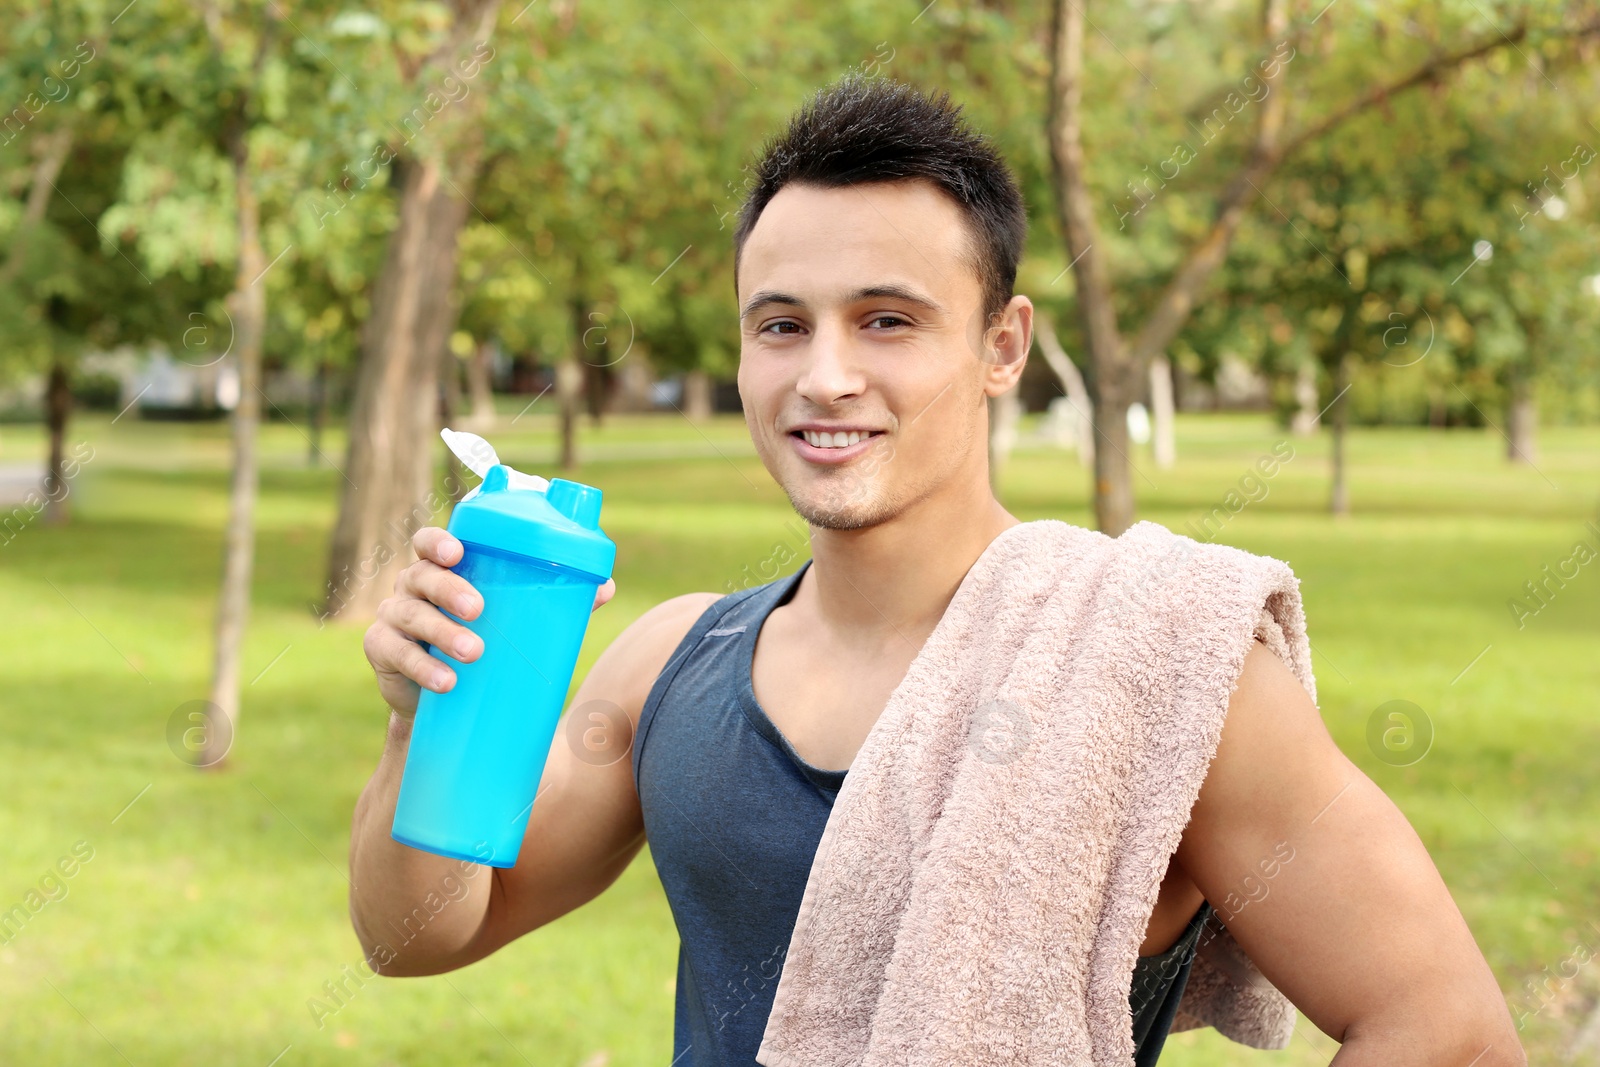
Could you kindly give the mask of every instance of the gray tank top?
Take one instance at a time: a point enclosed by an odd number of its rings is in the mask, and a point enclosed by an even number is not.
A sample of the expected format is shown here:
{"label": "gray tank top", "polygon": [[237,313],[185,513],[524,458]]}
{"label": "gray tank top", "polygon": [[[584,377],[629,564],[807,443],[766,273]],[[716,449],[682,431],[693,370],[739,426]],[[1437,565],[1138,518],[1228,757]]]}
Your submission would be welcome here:
{"label": "gray tank top", "polygon": [[[674,1067],[753,1067],[818,843],[847,770],[821,769],[804,761],[755,700],[750,672],[757,635],[769,612],[790,600],[809,560],[793,574],[722,598],[704,611],[660,673],[642,711],[631,758],[649,847],[680,936],[675,995]],[[1210,907],[1203,904],[1176,943],[1161,955],[1139,957],[1129,994],[1137,1067],[1154,1064],[1171,1025]]]}

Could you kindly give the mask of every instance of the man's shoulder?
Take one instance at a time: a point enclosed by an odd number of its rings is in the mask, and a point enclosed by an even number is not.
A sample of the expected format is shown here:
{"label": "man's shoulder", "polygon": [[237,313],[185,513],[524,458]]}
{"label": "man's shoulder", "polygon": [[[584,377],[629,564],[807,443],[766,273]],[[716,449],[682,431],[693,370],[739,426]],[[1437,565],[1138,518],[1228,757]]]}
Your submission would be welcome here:
{"label": "man's shoulder", "polygon": [[692,592],[673,597],[659,603],[645,611],[618,636],[612,645],[622,644],[657,651],[663,646],[668,646],[665,651],[668,655],[711,607],[725,599],[725,595],[712,592]]}
{"label": "man's shoulder", "polygon": [[591,671],[613,688],[633,694],[638,699],[628,703],[640,705],[654,681],[684,639],[711,606],[724,598],[719,594],[708,592],[694,592],[672,597],[648,609],[626,626],[603,651]]}

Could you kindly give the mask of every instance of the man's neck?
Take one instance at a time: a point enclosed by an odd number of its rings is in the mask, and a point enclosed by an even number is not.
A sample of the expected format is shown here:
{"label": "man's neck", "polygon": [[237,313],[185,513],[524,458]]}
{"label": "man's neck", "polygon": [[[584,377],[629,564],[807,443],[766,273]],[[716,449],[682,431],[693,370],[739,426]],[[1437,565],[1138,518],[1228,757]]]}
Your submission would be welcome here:
{"label": "man's neck", "polygon": [[804,584],[812,588],[797,591],[796,598],[811,601],[798,607],[814,613],[824,627],[873,647],[903,640],[917,649],[934,629],[969,569],[999,533],[1018,523],[983,485],[981,490],[948,499],[925,499],[891,521],[855,531],[813,528],[811,542],[813,563]]}

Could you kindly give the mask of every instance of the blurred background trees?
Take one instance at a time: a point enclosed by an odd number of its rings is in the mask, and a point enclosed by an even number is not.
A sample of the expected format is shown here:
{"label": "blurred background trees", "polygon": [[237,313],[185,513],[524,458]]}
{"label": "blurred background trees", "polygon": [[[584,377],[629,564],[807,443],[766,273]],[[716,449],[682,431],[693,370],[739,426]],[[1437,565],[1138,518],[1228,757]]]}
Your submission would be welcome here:
{"label": "blurred background trees", "polygon": [[[536,401],[558,411],[559,466],[577,463],[583,434],[618,406],[698,419],[736,402],[731,230],[755,153],[814,89],[852,70],[947,90],[1010,159],[1026,192],[1033,228],[1018,284],[1055,323],[1063,360],[1040,360],[1000,424],[1085,384],[1067,414],[1093,423],[1092,476],[1100,528],[1115,534],[1134,519],[1129,407],[1154,410],[1157,463],[1171,462],[1171,409],[1229,402],[1228,382],[1244,375],[1294,432],[1329,426],[1332,511],[1353,507],[1340,472],[1342,429],[1354,420],[1495,428],[1511,462],[1537,463],[1539,422],[1600,418],[1595,347],[1600,300],[1594,191],[1597,5],[1445,2],[1083,5],[1065,0],[970,5],[843,3],[824,10],[612,3],[387,0],[374,4],[69,0],[21,16],[4,48],[0,96],[0,375],[53,429],[45,477],[58,479],[72,398],[88,384],[79,359],[125,346],[165,359],[198,385],[194,406],[235,418],[239,560],[249,558],[250,429],[257,417],[295,421],[310,463],[339,465],[341,494],[322,596],[326,615],[367,616],[407,557],[409,531],[434,517],[440,420],[493,428],[496,392],[513,393],[512,420]],[[328,456],[321,435],[332,419],[349,429],[344,456]],[[114,402],[142,415],[159,399],[124,388]]]}

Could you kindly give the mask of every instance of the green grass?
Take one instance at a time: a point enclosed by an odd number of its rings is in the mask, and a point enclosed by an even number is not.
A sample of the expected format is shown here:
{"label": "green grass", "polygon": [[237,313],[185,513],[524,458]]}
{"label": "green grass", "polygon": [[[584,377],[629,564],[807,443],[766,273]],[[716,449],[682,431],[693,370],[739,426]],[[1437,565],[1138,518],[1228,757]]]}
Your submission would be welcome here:
{"label": "green grass", "polygon": [[[369,980],[319,1029],[307,1004],[362,955],[347,920],[345,866],[350,811],[381,749],[385,717],[360,650],[362,624],[319,627],[309,605],[319,592],[338,473],[306,466],[307,441],[293,425],[265,428],[254,599],[245,655],[244,718],[225,773],[200,774],[179,764],[165,742],[173,710],[206,694],[229,451],[223,424],[147,424],[96,415],[73,425],[96,455],[73,485],[71,526],[31,525],[0,551],[0,637],[9,671],[0,738],[0,911],[22,901],[79,840],[94,854],[0,953],[0,1062],[36,1064],[267,1064],[292,1045],[279,1063],[665,1065],[670,1057],[676,933],[647,852],[599,899],[481,963],[446,977]],[[1362,430],[1350,440],[1352,518],[1327,517],[1327,439],[1294,440],[1295,457],[1267,482],[1270,493],[1228,520],[1217,539],[1288,561],[1302,580],[1323,714],[1338,743],[1407,813],[1439,865],[1515,1009],[1536,1007],[1525,985],[1583,945],[1600,949],[1600,886],[1594,832],[1600,758],[1600,560],[1590,564],[1520,631],[1506,604],[1543,565],[1566,558],[1598,508],[1600,430],[1557,428],[1544,432],[1539,471],[1507,466],[1495,433]],[[614,418],[582,432],[587,461],[577,476],[606,489],[606,528],[619,543],[618,598],[593,620],[583,665],[630,620],[660,599],[695,589],[721,590],[794,539],[787,503],[758,463],[736,416],[698,429],[674,416]],[[1192,417],[1179,421],[1180,464],[1160,472],[1138,451],[1140,515],[1177,529],[1212,508],[1282,436],[1261,417]],[[1004,472],[1003,499],[1020,516],[1091,524],[1086,473],[1065,453],[1024,447]],[[1254,1053],[1208,1032],[1174,1035],[1163,1064],[1326,1064],[1336,1046],[1303,1019],[1290,1051]],[[1393,697],[1421,704],[1437,728],[1432,752],[1413,767],[1387,767],[1366,748],[1365,725],[1374,708]],[[1534,1062],[1556,1062],[1598,985],[1592,967],[1564,985],[1523,1034]],[[493,437],[508,463],[547,471],[554,455],[551,416],[538,407]],[[34,459],[42,449],[37,427],[0,427],[0,462]],[[330,432],[322,451],[342,459],[344,441]]]}

